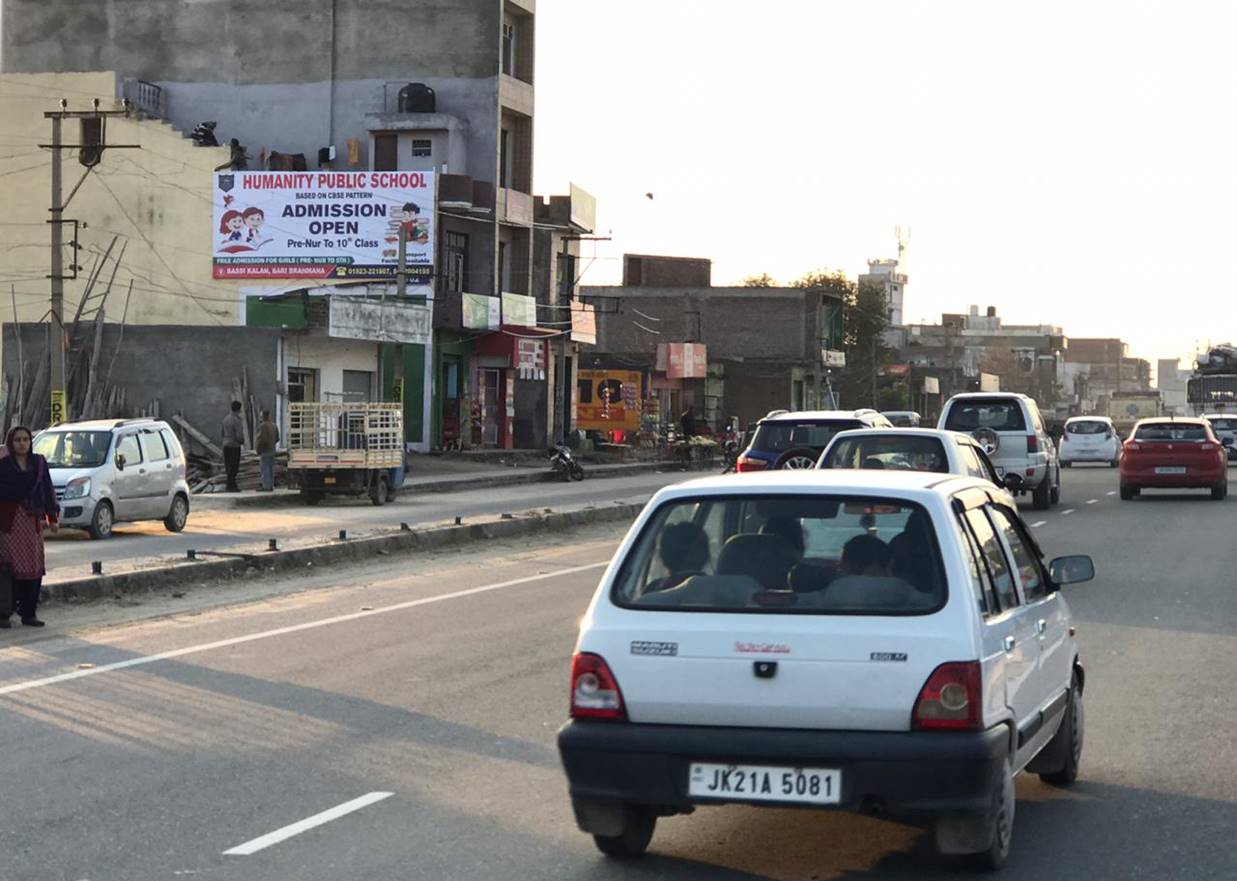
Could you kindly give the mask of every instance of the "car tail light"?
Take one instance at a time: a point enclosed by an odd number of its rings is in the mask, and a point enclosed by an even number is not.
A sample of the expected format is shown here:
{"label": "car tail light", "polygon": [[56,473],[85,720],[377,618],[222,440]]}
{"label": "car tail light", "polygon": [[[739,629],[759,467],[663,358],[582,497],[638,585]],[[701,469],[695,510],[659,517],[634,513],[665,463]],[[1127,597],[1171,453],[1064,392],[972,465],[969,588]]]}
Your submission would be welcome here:
{"label": "car tail light", "polygon": [[1124,446],[1125,452],[1137,452],[1141,450],[1141,446],[1137,443],[1132,441],[1127,441]]}
{"label": "car tail light", "polygon": [[766,469],[767,463],[761,460],[747,457],[748,456],[740,456],[737,461],[736,466],[736,472],[740,473],[747,472],[761,471]]}
{"label": "car tail light", "polygon": [[979,730],[982,724],[981,714],[982,706],[980,666],[978,662],[950,662],[941,665],[934,670],[922,688],[917,699],[912,718],[912,728],[922,730]]}
{"label": "car tail light", "polygon": [[571,718],[608,719],[618,721],[626,721],[626,714],[621,692],[615,677],[602,657],[591,653],[575,653],[572,663],[570,711]]}
{"label": "car tail light", "polygon": [[1035,435],[1027,435],[1027,453],[1035,453],[1039,451],[1038,437]]}

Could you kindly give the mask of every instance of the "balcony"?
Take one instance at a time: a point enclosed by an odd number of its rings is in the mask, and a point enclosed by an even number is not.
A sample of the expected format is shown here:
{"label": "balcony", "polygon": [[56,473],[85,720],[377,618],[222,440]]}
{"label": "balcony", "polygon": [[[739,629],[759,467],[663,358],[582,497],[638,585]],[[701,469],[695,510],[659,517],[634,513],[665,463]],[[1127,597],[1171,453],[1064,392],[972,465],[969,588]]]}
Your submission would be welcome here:
{"label": "balcony", "polygon": [[497,191],[496,206],[497,220],[502,223],[520,226],[531,226],[534,221],[534,201],[532,196],[513,189],[500,187]]}
{"label": "balcony", "polygon": [[508,74],[501,74],[500,79],[500,103],[505,108],[526,117],[532,117],[534,113],[534,87],[529,83]]}

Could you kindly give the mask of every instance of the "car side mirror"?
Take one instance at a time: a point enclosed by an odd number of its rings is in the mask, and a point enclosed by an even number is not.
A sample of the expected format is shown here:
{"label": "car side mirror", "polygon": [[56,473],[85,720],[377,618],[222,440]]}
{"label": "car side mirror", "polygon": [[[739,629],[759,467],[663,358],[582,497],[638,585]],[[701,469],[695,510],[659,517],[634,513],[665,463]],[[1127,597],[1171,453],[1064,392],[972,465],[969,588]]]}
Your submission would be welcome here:
{"label": "car side mirror", "polygon": [[124,470],[126,460],[124,454],[117,453],[115,457],[115,465],[118,470]]}
{"label": "car side mirror", "polygon": [[1059,586],[1090,581],[1095,577],[1094,563],[1091,557],[1087,555],[1073,555],[1053,559],[1049,565],[1049,571],[1052,581]]}
{"label": "car side mirror", "polygon": [[1008,490],[1015,491],[1020,490],[1024,482],[1021,475],[1013,473],[1007,473],[1004,477],[1002,483]]}

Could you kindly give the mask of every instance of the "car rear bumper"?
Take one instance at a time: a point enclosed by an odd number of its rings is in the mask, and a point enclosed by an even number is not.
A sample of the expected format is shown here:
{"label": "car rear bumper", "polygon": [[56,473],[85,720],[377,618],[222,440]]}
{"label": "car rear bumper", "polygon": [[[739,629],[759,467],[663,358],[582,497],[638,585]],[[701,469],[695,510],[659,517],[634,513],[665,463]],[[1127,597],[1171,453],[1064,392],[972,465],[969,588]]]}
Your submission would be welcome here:
{"label": "car rear bumper", "polygon": [[1127,486],[1143,488],[1210,488],[1227,480],[1227,467],[1214,469],[1190,469],[1186,474],[1156,474],[1154,469],[1122,470],[1120,474],[1121,482]]}
{"label": "car rear bumper", "polygon": [[[795,768],[837,768],[841,774],[841,800],[836,809],[906,816],[976,813],[986,810],[1008,754],[1009,730],[1003,725],[981,732],[907,732],[827,731],[632,724],[574,720],[559,730],[558,743],[580,827],[589,832],[590,816],[605,816],[606,808],[624,804],[648,805],[669,813],[685,811],[695,804],[748,803],[741,799],[712,800],[687,795],[689,767],[692,762],[739,763]],[[794,803],[759,802],[771,806],[802,806]]]}
{"label": "car rear bumper", "polygon": [[1116,460],[1119,456],[1119,449],[1115,446],[1084,449],[1075,448],[1069,445],[1064,445],[1060,448],[1059,457],[1062,462],[1110,462]]}

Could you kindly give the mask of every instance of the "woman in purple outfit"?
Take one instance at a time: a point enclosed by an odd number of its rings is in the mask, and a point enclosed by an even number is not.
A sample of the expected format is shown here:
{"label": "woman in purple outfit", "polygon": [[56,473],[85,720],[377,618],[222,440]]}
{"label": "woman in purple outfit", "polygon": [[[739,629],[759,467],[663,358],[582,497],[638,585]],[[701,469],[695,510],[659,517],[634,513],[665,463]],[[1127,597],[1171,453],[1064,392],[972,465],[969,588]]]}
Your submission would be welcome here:
{"label": "woman in purple outfit", "polygon": [[[27,626],[40,627],[44,624],[36,615],[45,569],[43,530],[44,523],[48,524],[53,532],[58,530],[60,512],[46,459],[32,452],[32,432],[24,426],[11,428],[6,441],[7,455],[0,459],[0,566],[11,572],[13,604],[23,624]],[[8,609],[0,609],[0,628],[8,624]]]}

